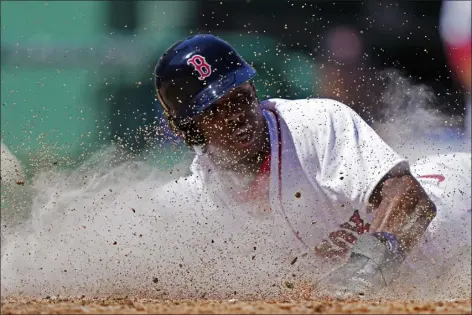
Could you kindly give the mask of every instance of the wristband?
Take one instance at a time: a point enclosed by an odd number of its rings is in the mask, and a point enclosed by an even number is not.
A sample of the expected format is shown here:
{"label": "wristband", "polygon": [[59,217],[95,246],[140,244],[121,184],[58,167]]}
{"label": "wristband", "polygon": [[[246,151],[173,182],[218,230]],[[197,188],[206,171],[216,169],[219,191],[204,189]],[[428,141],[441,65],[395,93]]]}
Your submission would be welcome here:
{"label": "wristband", "polygon": [[394,234],[387,232],[376,232],[372,234],[374,236],[384,244],[386,245],[389,251],[393,254],[398,255],[403,258],[405,255],[400,243]]}

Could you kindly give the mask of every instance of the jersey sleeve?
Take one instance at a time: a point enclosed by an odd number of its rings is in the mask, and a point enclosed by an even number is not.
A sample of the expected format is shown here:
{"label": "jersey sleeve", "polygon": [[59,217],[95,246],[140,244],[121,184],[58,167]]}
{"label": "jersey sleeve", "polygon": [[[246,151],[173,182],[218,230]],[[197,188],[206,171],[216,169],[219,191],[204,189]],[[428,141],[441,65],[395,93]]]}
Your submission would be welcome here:
{"label": "jersey sleeve", "polygon": [[394,151],[390,146],[381,139],[378,135],[360,116],[347,106],[335,101],[330,100],[321,104],[316,111],[317,118],[315,124],[310,126],[313,146],[305,146],[305,152],[308,162],[317,181],[322,187],[327,195],[336,200],[350,203],[352,207],[360,209],[364,207],[368,201],[372,192],[383,177],[395,168],[410,169],[407,160]]}

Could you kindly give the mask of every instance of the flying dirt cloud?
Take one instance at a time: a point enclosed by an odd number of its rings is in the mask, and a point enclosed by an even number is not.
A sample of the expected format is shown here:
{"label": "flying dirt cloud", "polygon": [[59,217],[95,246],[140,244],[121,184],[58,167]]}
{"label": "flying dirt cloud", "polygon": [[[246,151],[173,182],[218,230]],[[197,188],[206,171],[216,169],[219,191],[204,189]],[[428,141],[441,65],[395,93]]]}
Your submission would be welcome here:
{"label": "flying dirt cloud", "polygon": [[[243,209],[235,210],[213,205],[203,198],[176,186],[165,186],[174,181],[179,173],[160,170],[141,160],[115,158],[117,149],[112,145],[73,172],[46,171],[38,174],[30,188],[33,196],[29,219],[20,225],[14,225],[2,231],[1,296],[18,295],[44,297],[49,295],[80,296],[136,295],[171,298],[238,298],[279,296],[314,280],[315,268],[308,255],[301,257],[299,251],[286,247],[288,230],[269,221],[254,217]],[[383,97],[389,105],[386,110],[387,121],[376,127],[387,142],[402,153],[415,159],[422,156],[454,149],[471,150],[458,141],[453,144],[437,142],[431,147],[432,140],[427,140],[426,132],[444,124],[446,118],[430,110],[428,105],[434,96],[424,87],[411,85],[408,80],[393,76]],[[454,271],[460,282],[464,266],[470,265],[470,253],[467,260]],[[464,290],[454,294],[470,294],[470,286],[466,285]],[[406,298],[413,298],[415,293],[411,292]],[[443,296],[427,296],[433,300]],[[179,165],[174,168],[182,170],[184,166]]]}
{"label": "flying dirt cloud", "polygon": [[381,106],[383,119],[373,123],[373,127],[386,142],[400,153],[408,157],[411,161],[431,155],[455,151],[464,152],[470,152],[471,146],[470,138],[465,133],[464,128],[457,128],[464,125],[463,119],[443,114],[438,110],[438,100],[431,88],[423,84],[413,84],[412,80],[404,76],[397,70],[386,70],[379,73],[379,81],[383,86],[378,106]]}

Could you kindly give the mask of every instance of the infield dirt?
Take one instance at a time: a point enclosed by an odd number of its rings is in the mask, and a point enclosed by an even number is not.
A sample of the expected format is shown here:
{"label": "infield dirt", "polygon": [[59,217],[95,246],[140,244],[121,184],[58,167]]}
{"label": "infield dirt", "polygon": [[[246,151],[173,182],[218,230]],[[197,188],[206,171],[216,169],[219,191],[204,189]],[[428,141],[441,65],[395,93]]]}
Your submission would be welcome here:
{"label": "infield dirt", "polygon": [[1,314],[144,314],[230,314],[360,314],[472,314],[471,300],[439,302],[389,301],[270,301],[241,301],[233,300],[219,301],[197,300],[158,300],[134,298],[113,299],[88,299],[84,298],[72,299],[63,298],[33,299],[19,299],[1,300]]}

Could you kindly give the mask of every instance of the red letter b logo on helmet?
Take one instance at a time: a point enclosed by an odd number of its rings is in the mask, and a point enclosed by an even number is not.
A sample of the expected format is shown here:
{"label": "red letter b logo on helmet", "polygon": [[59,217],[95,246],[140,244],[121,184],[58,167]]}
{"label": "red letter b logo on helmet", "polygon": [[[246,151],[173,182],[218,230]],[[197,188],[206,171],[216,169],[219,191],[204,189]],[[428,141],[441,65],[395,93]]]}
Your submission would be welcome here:
{"label": "red letter b logo on helmet", "polygon": [[211,67],[206,61],[205,57],[204,57],[200,55],[194,55],[193,57],[187,60],[187,64],[193,66],[195,70],[199,73],[200,76],[198,78],[199,80],[203,80],[211,75]]}

